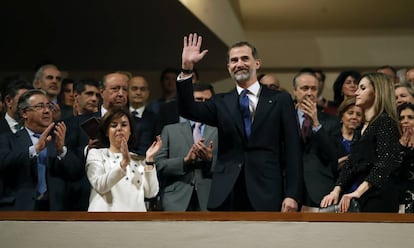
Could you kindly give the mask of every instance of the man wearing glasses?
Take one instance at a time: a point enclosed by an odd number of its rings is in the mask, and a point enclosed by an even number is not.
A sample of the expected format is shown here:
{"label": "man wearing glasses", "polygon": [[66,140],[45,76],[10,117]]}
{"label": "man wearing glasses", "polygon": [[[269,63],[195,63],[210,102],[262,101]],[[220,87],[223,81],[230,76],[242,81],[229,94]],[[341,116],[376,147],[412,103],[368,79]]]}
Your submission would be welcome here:
{"label": "man wearing glasses", "polygon": [[66,199],[65,189],[66,181],[78,178],[83,168],[80,160],[64,147],[65,141],[66,127],[63,122],[54,123],[52,115],[54,108],[54,104],[50,102],[45,93],[40,90],[28,90],[19,98],[18,107],[19,114],[23,121],[24,128],[14,134],[5,134],[0,136],[0,174],[3,178],[4,182],[4,194],[1,196],[2,202],[0,209],[15,210],[41,210],[45,211],[49,210],[54,211],[64,210]]}

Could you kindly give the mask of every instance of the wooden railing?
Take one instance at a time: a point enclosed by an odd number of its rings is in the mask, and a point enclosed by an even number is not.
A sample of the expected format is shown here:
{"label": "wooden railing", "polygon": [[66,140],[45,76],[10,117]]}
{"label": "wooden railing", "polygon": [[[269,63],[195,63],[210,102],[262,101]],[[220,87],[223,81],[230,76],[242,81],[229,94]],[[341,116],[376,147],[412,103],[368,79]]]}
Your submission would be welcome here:
{"label": "wooden railing", "polygon": [[396,214],[374,213],[347,213],[343,214],[335,213],[289,213],[267,212],[148,212],[144,213],[140,212],[128,212],[124,213],[116,212],[103,212],[99,213],[77,212],[37,212],[12,211],[8,212],[0,212],[0,221],[258,221],[281,222],[378,222],[401,223],[414,223],[414,214]]}

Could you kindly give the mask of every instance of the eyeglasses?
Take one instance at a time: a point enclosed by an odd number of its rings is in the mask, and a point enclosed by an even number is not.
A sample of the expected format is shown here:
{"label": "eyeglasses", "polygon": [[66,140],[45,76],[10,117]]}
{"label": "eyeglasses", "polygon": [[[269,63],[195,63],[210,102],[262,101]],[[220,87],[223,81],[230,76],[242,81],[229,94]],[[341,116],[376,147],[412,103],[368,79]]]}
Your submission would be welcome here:
{"label": "eyeglasses", "polygon": [[51,80],[56,79],[57,81],[61,81],[62,78],[59,76],[48,75],[45,77],[47,80]]}
{"label": "eyeglasses", "polygon": [[47,109],[53,112],[55,109],[55,107],[53,103],[40,103],[38,104],[26,107],[26,109],[30,109],[30,108],[36,111],[40,111],[44,109]]}

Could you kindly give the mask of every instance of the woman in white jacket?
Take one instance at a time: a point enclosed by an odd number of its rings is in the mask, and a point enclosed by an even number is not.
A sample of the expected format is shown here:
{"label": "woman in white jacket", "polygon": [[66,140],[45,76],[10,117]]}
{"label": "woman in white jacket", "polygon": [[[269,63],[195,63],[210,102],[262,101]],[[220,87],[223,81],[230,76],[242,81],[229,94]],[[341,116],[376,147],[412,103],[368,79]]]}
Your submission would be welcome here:
{"label": "woman in white jacket", "polygon": [[159,185],[157,175],[153,158],[160,149],[162,144],[159,136],[146,152],[145,160],[139,160],[135,154],[129,152],[128,145],[128,141],[133,138],[132,131],[132,125],[133,121],[128,112],[122,109],[117,109],[106,113],[100,123],[98,136],[101,143],[108,148],[92,149],[88,152],[86,163],[86,169],[87,175],[92,187],[89,203],[88,211],[97,211],[101,212],[116,211],[137,211],[146,212],[144,198],[148,198],[155,197],[159,189]]}

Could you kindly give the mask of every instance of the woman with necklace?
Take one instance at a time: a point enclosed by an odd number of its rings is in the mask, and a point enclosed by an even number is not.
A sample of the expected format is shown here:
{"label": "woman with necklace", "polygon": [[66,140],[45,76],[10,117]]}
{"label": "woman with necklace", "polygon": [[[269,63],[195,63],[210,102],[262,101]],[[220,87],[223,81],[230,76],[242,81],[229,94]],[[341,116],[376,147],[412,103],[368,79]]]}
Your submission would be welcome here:
{"label": "woman with necklace", "polygon": [[350,206],[351,200],[354,199],[359,203],[360,211],[365,212],[398,212],[398,192],[391,178],[394,172],[400,167],[401,161],[399,142],[400,135],[395,97],[392,83],[386,75],[379,73],[369,73],[361,77],[356,94],[356,106],[360,106],[364,111],[364,117],[365,121],[361,127],[356,130],[351,147],[351,152],[343,167],[335,186],[331,193],[325,196],[321,202],[321,207],[324,208],[334,204],[339,204],[339,212],[347,212]]}
{"label": "woman with necklace", "polygon": [[135,154],[129,152],[128,145],[129,141],[133,139],[132,129],[131,129],[133,121],[127,110],[121,109],[117,109],[106,113],[100,123],[99,129],[98,138],[105,148],[95,149],[91,149],[87,155],[86,168],[87,175],[92,187],[90,198],[88,211],[97,211],[101,212],[114,211],[146,211],[144,199],[155,197],[159,190],[159,186],[154,161],[154,157],[161,147],[162,143],[159,136],[157,138],[146,152],[145,160],[141,159]]}

